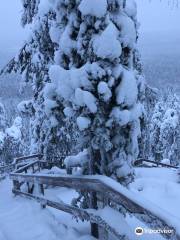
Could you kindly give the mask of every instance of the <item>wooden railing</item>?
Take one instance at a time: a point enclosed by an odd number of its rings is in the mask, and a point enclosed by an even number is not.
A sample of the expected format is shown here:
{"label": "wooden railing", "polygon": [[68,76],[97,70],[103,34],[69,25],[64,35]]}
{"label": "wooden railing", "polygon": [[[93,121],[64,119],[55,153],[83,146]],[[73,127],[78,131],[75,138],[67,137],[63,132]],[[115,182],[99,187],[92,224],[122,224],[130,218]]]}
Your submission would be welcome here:
{"label": "wooden railing", "polygon": [[25,165],[29,162],[28,161],[32,160],[36,160],[36,159],[40,160],[43,156],[42,154],[34,154],[32,155],[26,156],[15,158],[13,162],[11,164],[3,166],[0,167],[0,174],[12,172],[13,170]]}
{"label": "wooden railing", "polygon": [[41,154],[34,154],[32,155],[31,155],[20,157],[14,159],[13,164],[18,168],[20,166],[22,165],[20,164],[24,164],[24,165],[28,163],[30,160],[34,160],[38,159],[39,160],[43,158],[43,155]]}
{"label": "wooden railing", "polygon": [[[131,192],[112,179],[104,176],[94,175],[96,176],[80,176],[64,175],[56,176],[45,174],[46,175],[35,174],[31,174],[41,170],[44,166],[44,162],[39,160],[38,160],[21,168],[10,174],[10,177],[13,181],[13,193],[17,195],[24,196],[37,201],[44,207],[47,206],[52,207],[71,214],[77,218],[91,222],[91,232],[94,237],[98,238],[97,225],[102,228],[110,234],[112,234],[118,238],[116,239],[128,239],[127,236],[123,236],[120,231],[114,228],[98,215],[98,211],[94,210],[93,212],[89,209],[82,209],[65,203],[61,201],[57,202],[47,199],[43,196],[45,192],[43,185],[65,187],[77,190],[78,191],[84,191],[90,194],[93,194],[96,204],[90,207],[98,207],[97,203],[106,199],[106,203],[111,207],[113,203],[126,209],[126,211],[132,214],[153,229],[172,229],[172,234],[163,234],[164,237],[168,239],[180,240],[179,232],[177,232],[176,219],[156,206],[141,198],[136,194]],[[37,184],[40,195],[33,195],[33,188],[35,184]],[[21,187],[23,184],[27,184],[28,188],[27,192],[21,191]],[[121,228],[120,224],[119,228]]]}
{"label": "wooden railing", "polygon": [[146,159],[140,158],[141,159],[137,159],[134,163],[135,166],[140,166],[144,163],[150,163],[155,165],[159,167],[159,166],[168,168],[179,169],[177,168],[179,167],[168,164],[166,164],[159,162],[154,161]]}

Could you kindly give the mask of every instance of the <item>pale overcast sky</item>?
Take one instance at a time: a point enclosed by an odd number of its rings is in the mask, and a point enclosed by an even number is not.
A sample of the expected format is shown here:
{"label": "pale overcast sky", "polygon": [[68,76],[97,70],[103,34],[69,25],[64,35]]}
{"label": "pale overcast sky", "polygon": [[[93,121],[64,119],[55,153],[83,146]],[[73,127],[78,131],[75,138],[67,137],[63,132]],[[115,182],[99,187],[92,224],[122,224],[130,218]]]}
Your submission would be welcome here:
{"label": "pale overcast sky", "polygon": [[138,8],[138,17],[139,21],[141,24],[141,33],[152,32],[158,33],[159,32],[175,32],[180,35],[180,5],[179,8],[168,4],[169,0],[137,0]]}
{"label": "pale overcast sky", "polygon": [[13,51],[19,47],[20,47],[23,41],[26,37],[27,33],[21,26],[20,24],[21,14],[21,8],[22,10],[21,3],[22,5],[21,0],[4,0],[1,2],[0,9],[0,51],[5,51],[5,48],[9,53],[9,51]]}
{"label": "pale overcast sky", "polygon": [[[141,24],[140,32],[142,37],[147,34],[154,34],[158,39],[158,33],[165,32],[170,32],[175,33],[176,37],[178,34],[180,37],[180,6],[178,9],[168,6],[168,0],[162,0],[164,1],[156,0],[137,0],[138,6],[138,17]],[[26,39],[27,32],[22,29],[20,25],[21,7],[21,0],[2,0],[0,7],[0,51],[13,51],[19,47],[22,43],[23,39]]]}

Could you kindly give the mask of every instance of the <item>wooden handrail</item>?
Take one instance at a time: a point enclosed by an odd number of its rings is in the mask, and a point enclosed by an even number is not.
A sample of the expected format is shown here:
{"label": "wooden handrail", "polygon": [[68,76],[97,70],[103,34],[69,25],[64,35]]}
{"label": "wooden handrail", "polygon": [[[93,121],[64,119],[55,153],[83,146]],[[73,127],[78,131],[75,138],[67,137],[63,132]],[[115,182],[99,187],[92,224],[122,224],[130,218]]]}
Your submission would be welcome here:
{"label": "wooden handrail", "polygon": [[[99,180],[100,179],[94,178],[89,178],[89,176],[78,177],[70,175],[64,176],[54,176],[44,175],[44,176],[32,174],[25,174],[11,173],[9,177],[13,180],[18,180],[24,182],[43,184],[54,186],[64,187],[76,189],[76,190],[93,191],[102,193],[105,196],[110,197],[109,194],[113,195],[113,201],[124,206],[129,212],[136,213],[143,213],[142,207],[141,207],[134,203],[130,200],[124,195],[114,189],[110,187],[108,187]],[[29,164],[30,168],[31,164]]]}
{"label": "wooden handrail", "polygon": [[16,158],[15,158],[13,163],[16,164],[20,162],[21,161],[31,159],[35,159],[36,158],[40,159],[44,156],[41,154],[31,154],[33,155],[24,156]]}
{"label": "wooden handrail", "polygon": [[156,164],[157,166],[161,166],[175,169],[179,169],[177,168],[179,167],[168,164],[166,164],[154,161],[146,159],[140,158],[141,159],[137,159],[134,163],[135,166],[139,164],[142,164],[144,162]]}
{"label": "wooden handrail", "polygon": [[[42,159],[43,155],[41,154],[34,154],[32,155],[26,156],[15,158],[13,162],[11,164],[3,166],[0,166],[0,172],[3,173],[7,171],[7,170],[11,171],[17,167],[18,163],[24,160],[36,159],[37,158],[38,160]],[[19,170],[18,172],[20,173]]]}
{"label": "wooden handrail", "polygon": [[[166,228],[175,230],[174,231],[173,239],[180,240],[180,234],[175,232],[176,224],[173,217],[161,210],[156,206],[141,198],[134,193],[131,192],[112,179],[104,176],[97,176],[99,175],[91,176],[72,176],[72,175],[54,176],[44,175],[26,174],[13,173],[9,175],[13,181],[16,182],[20,181],[25,182],[42,185],[44,184],[52,186],[56,186],[72,188],[78,190],[83,190],[91,192],[95,192],[99,193],[104,197],[110,201],[123,206],[127,211],[134,214],[138,218],[142,221],[146,223],[151,227],[159,229]],[[172,239],[172,235],[166,234],[162,234],[167,238]],[[14,193],[19,190],[14,187]]]}
{"label": "wooden handrail", "polygon": [[24,166],[14,171],[14,173],[20,173],[27,172],[25,171],[32,167],[36,165],[37,164],[38,166],[39,162],[38,160],[36,161],[35,161],[31,163],[27,164]]}
{"label": "wooden handrail", "polygon": [[109,225],[99,216],[95,214],[90,212],[87,210],[72,206],[73,205],[65,204],[63,201],[57,202],[43,198],[44,197],[35,196],[31,194],[19,191],[20,190],[13,190],[13,193],[17,195],[24,196],[30,199],[32,199],[38,201],[41,205],[43,207],[48,206],[65,212],[70,214],[76,218],[78,218],[83,221],[88,221],[92,223],[99,224],[97,225],[103,228],[103,229],[107,229],[108,227],[108,231],[115,236],[120,240],[124,239],[122,235],[119,232]]}

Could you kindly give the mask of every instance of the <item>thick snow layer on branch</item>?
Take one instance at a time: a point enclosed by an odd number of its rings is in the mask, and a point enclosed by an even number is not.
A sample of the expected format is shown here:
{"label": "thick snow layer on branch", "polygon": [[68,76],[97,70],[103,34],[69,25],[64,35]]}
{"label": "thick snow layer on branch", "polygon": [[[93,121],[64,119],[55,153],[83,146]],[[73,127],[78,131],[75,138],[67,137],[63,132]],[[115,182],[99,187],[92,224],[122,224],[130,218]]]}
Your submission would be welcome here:
{"label": "thick snow layer on branch", "polygon": [[77,88],[75,92],[75,103],[76,101],[77,105],[82,106],[86,105],[90,111],[90,112],[95,113],[96,113],[97,109],[96,103],[96,99],[93,95],[93,94],[87,91],[82,90],[79,88]]}
{"label": "thick snow layer on branch", "polygon": [[138,122],[140,116],[142,116],[143,111],[143,107],[140,103],[138,104],[134,104],[136,105],[132,108],[128,110],[121,110],[121,108],[119,107],[114,107],[110,115],[111,118],[117,123],[121,126],[123,126],[131,122],[136,121]]}
{"label": "thick snow layer on branch", "polygon": [[92,93],[86,90],[82,90],[81,87],[88,89],[92,88],[91,87],[91,84],[88,78],[87,72],[91,66],[87,64],[83,67],[79,69],[65,70],[58,66],[54,66],[50,68],[49,75],[56,87],[56,93],[66,100],[71,101],[78,106],[86,106],[89,110],[90,112],[94,113],[97,111],[96,100]]}
{"label": "thick snow layer on branch", "polygon": [[81,11],[82,15],[89,15],[94,16],[99,18],[103,17],[106,13],[107,9],[107,0],[82,0],[79,6],[79,10]]}
{"label": "thick snow layer on branch", "polygon": [[51,113],[52,109],[58,106],[58,104],[56,103],[57,102],[49,99],[46,99],[44,103],[45,105],[45,113],[48,115]]}
{"label": "thick snow layer on branch", "polygon": [[172,127],[172,128],[176,128],[178,124],[178,119],[179,121],[178,116],[178,115],[176,111],[177,110],[172,109],[168,109],[165,113],[162,125],[160,126],[165,129],[168,125]]}
{"label": "thick snow layer on branch", "polygon": [[125,12],[126,12],[129,17],[135,18],[137,14],[137,5],[135,1],[133,0],[126,0]]}
{"label": "thick snow layer on branch", "polygon": [[70,107],[66,107],[66,109],[65,107],[63,111],[66,117],[72,117],[74,114],[73,109]]}
{"label": "thick snow layer on branch", "polygon": [[84,150],[76,155],[72,156],[66,157],[64,163],[66,166],[66,168],[72,167],[83,166],[88,163],[88,153],[87,149],[84,149]]}
{"label": "thick snow layer on branch", "polygon": [[77,124],[80,130],[83,131],[83,130],[88,128],[91,123],[90,119],[86,117],[81,117],[81,116],[77,118]]}
{"label": "thick snow layer on branch", "polygon": [[32,100],[27,100],[20,102],[17,107],[18,111],[21,113],[31,113],[32,111]]}
{"label": "thick snow layer on branch", "polygon": [[4,132],[0,132],[0,150],[3,148],[4,144],[4,142],[6,135]]}
{"label": "thick snow layer on branch", "polygon": [[71,52],[74,47],[75,49],[76,42],[71,39],[70,36],[72,30],[68,25],[65,30],[61,36],[59,44],[61,51],[65,53],[67,55],[69,55]]}
{"label": "thick snow layer on branch", "polygon": [[105,82],[101,81],[98,85],[98,93],[103,96],[104,101],[108,101],[112,96],[112,93],[109,87],[108,88],[108,84]]}
{"label": "thick snow layer on branch", "polygon": [[97,56],[103,59],[107,59],[105,58],[112,60],[121,56],[122,50],[120,41],[116,38],[118,38],[118,32],[116,28],[113,23],[110,23],[107,27],[101,34],[100,36],[96,36],[94,40],[93,45],[94,51]]}
{"label": "thick snow layer on branch", "polygon": [[135,25],[132,19],[127,16],[126,14],[121,13],[113,17],[113,19],[116,23],[119,28],[121,29],[120,34],[121,40],[122,42],[124,47],[128,46],[129,47],[133,48],[136,42],[136,39],[137,35]]}
{"label": "thick snow layer on branch", "polygon": [[117,89],[116,90],[116,100],[118,104],[122,104],[126,106],[133,106],[137,99],[138,92],[136,80],[134,75],[133,72],[129,71],[124,69],[122,79]]}
{"label": "thick snow layer on branch", "polygon": [[22,125],[22,121],[21,117],[17,117],[14,121],[13,125],[9,128],[6,129],[6,134],[11,137],[15,140],[20,140],[22,135],[21,131]]}
{"label": "thick snow layer on branch", "polygon": [[40,2],[38,8],[38,12],[39,16],[42,16],[46,14],[52,9],[53,9],[53,7],[54,1],[44,0],[40,0]]}

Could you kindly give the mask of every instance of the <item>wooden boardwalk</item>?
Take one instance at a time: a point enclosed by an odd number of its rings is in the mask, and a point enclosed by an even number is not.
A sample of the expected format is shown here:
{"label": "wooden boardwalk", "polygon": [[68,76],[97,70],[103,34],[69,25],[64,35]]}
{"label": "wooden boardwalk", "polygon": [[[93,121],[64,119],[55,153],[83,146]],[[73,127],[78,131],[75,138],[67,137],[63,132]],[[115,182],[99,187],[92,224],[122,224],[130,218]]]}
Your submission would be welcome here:
{"label": "wooden boardwalk", "polygon": [[[114,235],[118,239],[128,239],[128,237],[124,235],[120,231],[109,224],[96,213],[98,207],[104,205],[104,200],[110,208],[113,203],[123,207],[126,211],[138,218],[148,226],[157,229],[173,229],[173,234],[163,234],[163,237],[169,239],[180,240],[180,236],[176,224],[176,219],[174,219],[161,209],[129,191],[118,183],[108,177],[95,175],[96,176],[80,176],[64,175],[60,176],[48,175],[44,175],[40,174],[41,169],[44,168],[44,162],[40,160],[35,160],[35,161],[20,168],[9,175],[13,181],[13,193],[37,201],[44,207],[48,206],[69,213],[83,221],[87,221],[91,223],[92,235],[97,238],[102,239],[102,236],[107,239],[108,234]],[[45,197],[44,185],[49,186],[54,186],[70,188],[80,191],[85,191],[90,194],[93,194],[95,202],[91,207],[95,209],[93,212],[88,209],[83,209],[61,202],[57,202],[50,200]],[[35,185],[38,185],[39,191],[38,195],[33,195],[33,189]],[[27,191],[22,191],[21,188],[25,184],[27,187]],[[104,231],[98,232],[99,229],[104,229]]]}

